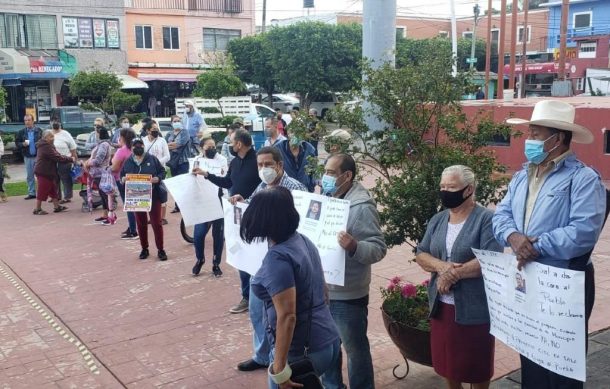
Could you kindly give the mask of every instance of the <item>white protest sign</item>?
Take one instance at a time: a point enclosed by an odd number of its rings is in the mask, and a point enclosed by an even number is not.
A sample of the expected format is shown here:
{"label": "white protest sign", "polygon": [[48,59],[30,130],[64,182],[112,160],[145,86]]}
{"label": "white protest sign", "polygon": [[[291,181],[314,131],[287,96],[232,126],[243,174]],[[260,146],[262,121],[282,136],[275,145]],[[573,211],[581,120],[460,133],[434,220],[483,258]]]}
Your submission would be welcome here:
{"label": "white protest sign", "polygon": [[298,231],[309,238],[319,250],[325,277],[327,283],[336,285],[344,286],[345,270],[345,251],[338,243],[337,236],[339,232],[346,230],[349,213],[350,201],[324,196],[318,194],[294,190],[292,194],[294,199],[295,206],[300,216]]}
{"label": "white protest sign", "polygon": [[127,212],[150,212],[152,205],[152,176],[144,174],[127,174],[125,184],[125,198],[123,210]]}
{"label": "white protest sign", "polygon": [[219,219],[223,217],[223,211],[218,196],[218,188],[203,177],[194,175],[190,174],[182,174],[168,179],[164,181],[165,185],[180,208],[182,217],[186,226],[190,226]]}
{"label": "white protest sign", "polygon": [[241,239],[239,231],[242,217],[248,205],[245,203],[238,203],[234,206],[223,198],[224,220],[224,231],[227,250],[227,263],[236,268],[254,276],[261,266],[264,258],[268,250],[268,246],[267,242],[255,242],[248,244]]}
{"label": "white protest sign", "polygon": [[213,159],[206,158],[200,157],[196,157],[194,158],[189,158],[189,172],[192,171],[195,166],[195,163],[197,163],[199,168],[217,176],[223,176],[227,171],[223,171],[223,167],[220,161]]}
{"label": "white protest sign", "polygon": [[558,268],[534,262],[529,263],[519,272],[515,256],[507,254],[472,249],[480,262],[484,280],[490,316],[491,334],[527,358],[545,368],[558,374],[585,382],[586,377],[585,324],[584,295],[584,272]]}

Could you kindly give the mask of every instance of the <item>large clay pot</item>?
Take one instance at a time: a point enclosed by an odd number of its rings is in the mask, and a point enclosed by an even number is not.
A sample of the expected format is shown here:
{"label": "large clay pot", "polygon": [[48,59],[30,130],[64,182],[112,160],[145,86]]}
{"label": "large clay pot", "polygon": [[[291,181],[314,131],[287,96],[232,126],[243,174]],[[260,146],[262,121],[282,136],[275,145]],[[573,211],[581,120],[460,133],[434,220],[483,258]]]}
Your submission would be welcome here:
{"label": "large clay pot", "polygon": [[427,366],[432,366],[430,339],[430,332],[407,326],[396,321],[387,314],[382,306],[381,308],[384,324],[387,331],[394,344],[396,345],[405,359]]}

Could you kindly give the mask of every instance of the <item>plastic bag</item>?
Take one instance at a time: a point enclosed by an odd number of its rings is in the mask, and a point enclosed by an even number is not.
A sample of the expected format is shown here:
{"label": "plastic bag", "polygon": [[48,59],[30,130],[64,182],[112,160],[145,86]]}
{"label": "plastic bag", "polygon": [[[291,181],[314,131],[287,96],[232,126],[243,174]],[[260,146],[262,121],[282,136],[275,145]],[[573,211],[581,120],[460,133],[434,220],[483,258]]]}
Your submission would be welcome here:
{"label": "plastic bag", "polygon": [[108,170],[104,170],[102,173],[99,186],[99,189],[106,194],[113,194],[116,189],[116,183],[113,176],[112,175]]}

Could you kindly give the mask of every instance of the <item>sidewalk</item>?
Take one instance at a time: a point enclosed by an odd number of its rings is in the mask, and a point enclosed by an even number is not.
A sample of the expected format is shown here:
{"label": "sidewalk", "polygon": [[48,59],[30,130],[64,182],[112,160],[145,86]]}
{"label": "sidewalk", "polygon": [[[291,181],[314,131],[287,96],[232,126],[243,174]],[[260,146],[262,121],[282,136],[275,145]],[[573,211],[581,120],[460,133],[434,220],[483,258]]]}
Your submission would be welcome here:
{"label": "sidewalk", "polygon": [[[207,261],[200,277],[192,277],[190,273],[194,260],[193,247],[182,240],[179,233],[179,216],[168,214],[170,224],[165,227],[165,248],[169,256],[168,262],[158,262],[153,246],[150,259],[143,261],[137,259],[140,248],[138,241],[120,241],[117,236],[126,228],[126,220],[120,212],[118,225],[109,227],[93,224],[92,219],[100,214],[81,213],[79,202],[72,203],[69,212],[38,217],[31,214],[33,202],[14,197],[0,206],[0,272],[0,382],[7,388],[243,388],[266,388],[266,372],[241,373],[234,369],[237,363],[249,357],[251,352],[251,331],[247,314],[232,315],[226,311],[239,300],[239,278],[236,271],[226,264],[221,265],[225,275],[218,280],[211,275],[211,264]],[[443,382],[431,368],[411,363],[410,375],[400,382],[391,375],[394,366],[403,363],[396,373],[403,372],[404,363],[397,349],[386,334],[379,309],[381,300],[379,290],[392,277],[399,274],[413,282],[420,282],[428,276],[409,261],[413,256],[410,246],[404,245],[392,249],[384,260],[373,267],[369,312],[369,334],[378,388],[443,388]],[[595,250],[597,297],[590,325],[592,333],[610,327],[610,230],[607,226]],[[590,387],[610,387],[608,331],[594,337],[589,360]],[[519,367],[518,354],[497,342],[494,379],[503,377]],[[514,383],[505,379],[493,383],[495,387],[513,387]],[[206,242],[206,258],[211,258],[211,233]]]}

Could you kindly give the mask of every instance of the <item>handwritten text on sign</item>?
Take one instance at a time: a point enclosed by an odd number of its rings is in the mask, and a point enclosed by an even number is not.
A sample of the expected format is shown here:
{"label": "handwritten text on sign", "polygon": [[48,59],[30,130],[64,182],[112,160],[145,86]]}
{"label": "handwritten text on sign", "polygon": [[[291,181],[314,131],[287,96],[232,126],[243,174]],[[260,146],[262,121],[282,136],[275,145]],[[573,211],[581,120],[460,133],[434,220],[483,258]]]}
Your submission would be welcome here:
{"label": "handwritten text on sign", "polygon": [[523,267],[521,271],[517,270],[515,256],[507,254],[472,249],[481,264],[487,297],[491,323],[491,334],[530,360],[558,374],[585,382],[586,376],[585,327],[584,296],[584,272],[558,268],[532,262]]}

